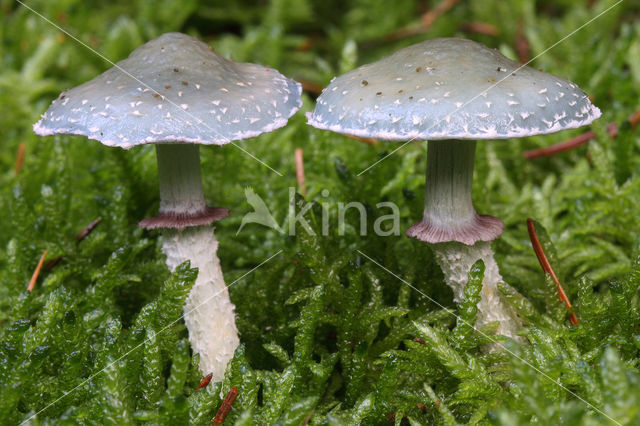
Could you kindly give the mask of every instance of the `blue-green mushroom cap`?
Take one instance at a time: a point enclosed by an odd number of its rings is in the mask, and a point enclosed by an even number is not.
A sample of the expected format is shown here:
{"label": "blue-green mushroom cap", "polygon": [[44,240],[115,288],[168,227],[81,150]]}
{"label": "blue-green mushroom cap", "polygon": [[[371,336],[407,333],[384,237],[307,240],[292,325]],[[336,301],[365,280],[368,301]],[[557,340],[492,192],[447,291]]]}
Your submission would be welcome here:
{"label": "blue-green mushroom cap", "polygon": [[529,67],[523,67],[500,53],[473,41],[454,38],[441,38],[422,42],[400,50],[376,62],[362,66],[333,80],[318,97],[315,109],[307,114],[308,124],[318,128],[351,135],[387,140],[492,139],[504,139],[550,133],[589,124],[600,116],[600,110],[590,102],[588,96],[570,81]]}
{"label": "blue-green mushroom cap", "polygon": [[167,33],[139,47],[128,57],[97,77],[77,87],[60,94],[34,126],[35,133],[42,136],[57,134],[78,134],[97,140],[106,145],[128,149],[136,145],[154,143],[189,143],[222,145],[236,140],[254,137],[284,126],[288,120],[301,106],[301,84],[287,78],[274,69],[254,64],[233,62],[218,55],[206,44],[192,37],[178,33]]}

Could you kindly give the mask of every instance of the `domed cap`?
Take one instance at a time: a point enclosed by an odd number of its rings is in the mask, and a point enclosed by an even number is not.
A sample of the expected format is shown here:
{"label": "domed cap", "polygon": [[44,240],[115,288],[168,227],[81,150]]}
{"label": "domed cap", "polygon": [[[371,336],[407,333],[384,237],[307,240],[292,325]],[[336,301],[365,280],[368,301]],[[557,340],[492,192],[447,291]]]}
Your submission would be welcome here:
{"label": "domed cap", "polygon": [[358,68],[333,80],[318,98],[315,110],[307,115],[308,123],[317,128],[364,137],[393,140],[426,139],[503,139],[555,132],[588,124],[600,116],[600,111],[576,85],[565,79],[526,67],[516,71],[521,65],[474,41],[454,38],[442,38],[425,41],[400,50],[381,60]]}
{"label": "domed cap", "polygon": [[178,33],[167,33],[137,48],[130,56],[99,76],[60,95],[34,126],[35,133],[43,136],[64,133],[83,135],[107,145],[125,148],[147,143],[178,142],[221,145],[235,140],[253,137],[286,125],[287,121],[301,106],[301,85],[285,77],[276,70],[258,65],[230,61],[213,52],[208,45],[192,37]]}

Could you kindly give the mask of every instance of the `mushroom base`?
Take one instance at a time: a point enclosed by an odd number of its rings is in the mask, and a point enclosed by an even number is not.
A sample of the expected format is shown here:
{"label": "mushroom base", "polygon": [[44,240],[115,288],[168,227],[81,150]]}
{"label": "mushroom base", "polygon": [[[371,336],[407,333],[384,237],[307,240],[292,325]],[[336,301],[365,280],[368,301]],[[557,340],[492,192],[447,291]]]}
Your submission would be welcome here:
{"label": "mushroom base", "polygon": [[184,305],[184,318],[193,352],[200,355],[199,369],[204,376],[211,373],[213,382],[222,381],[227,364],[232,358],[239,343],[238,331],[235,322],[235,308],[230,299],[228,291],[217,255],[218,242],[211,227],[198,227],[179,231],[165,231],[162,240],[162,251],[167,256],[166,263],[170,270],[174,271],[177,266],[188,260],[192,268],[198,268],[198,275]]}
{"label": "mushroom base", "polygon": [[525,341],[517,335],[522,326],[522,321],[511,306],[507,302],[498,289],[498,284],[505,284],[500,274],[490,243],[486,242],[479,242],[473,245],[465,245],[454,242],[436,244],[432,246],[435,257],[444,274],[445,280],[454,293],[454,301],[458,303],[462,302],[465,287],[468,281],[468,274],[472,266],[478,259],[482,259],[485,265],[485,270],[482,284],[481,299],[477,306],[478,310],[475,328],[479,328],[496,321],[499,325],[495,333],[513,338],[521,342]]}
{"label": "mushroom base", "polygon": [[488,215],[476,215],[471,220],[451,226],[443,226],[424,219],[412,225],[405,233],[409,237],[415,238],[423,242],[432,244],[455,241],[468,245],[472,245],[479,241],[491,242],[500,236],[504,229],[504,223],[498,218]]}
{"label": "mushroom base", "polygon": [[164,213],[160,212],[158,216],[144,219],[137,224],[144,229],[156,229],[160,228],[181,230],[188,227],[199,226],[206,226],[210,225],[214,222],[225,218],[230,215],[230,210],[225,208],[217,207],[209,207],[207,206],[205,210],[194,214],[182,213]]}

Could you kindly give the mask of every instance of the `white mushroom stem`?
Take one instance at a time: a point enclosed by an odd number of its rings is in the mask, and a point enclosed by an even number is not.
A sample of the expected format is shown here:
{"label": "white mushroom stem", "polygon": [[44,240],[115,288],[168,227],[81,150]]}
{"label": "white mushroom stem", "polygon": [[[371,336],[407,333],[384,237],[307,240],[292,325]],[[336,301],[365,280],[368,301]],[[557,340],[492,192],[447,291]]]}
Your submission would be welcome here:
{"label": "white mushroom stem", "polygon": [[182,230],[168,230],[164,232],[162,249],[167,257],[167,264],[171,271],[188,259],[191,263],[191,267],[197,267],[200,272],[184,306],[184,317],[193,351],[201,356],[199,367],[203,375],[212,374],[212,381],[222,381],[227,364],[232,357],[239,344],[238,332],[235,323],[234,305],[231,303],[217,255],[218,242],[211,227],[192,227]]}
{"label": "white mushroom stem", "polygon": [[231,302],[217,255],[218,243],[210,225],[213,220],[226,216],[229,212],[225,209],[207,207],[203,193],[198,145],[178,144],[157,144],[157,154],[160,194],[159,216],[141,222],[142,226],[164,228],[162,249],[167,258],[166,263],[172,272],[180,264],[189,260],[192,267],[198,268],[198,276],[184,306],[184,317],[193,351],[201,356],[199,367],[204,376],[212,372],[212,381],[222,381],[227,364],[239,344],[238,332],[235,323],[234,306]]}
{"label": "white mushroom stem", "polygon": [[522,326],[521,320],[500,294],[497,283],[504,283],[493,255],[490,243],[486,242],[478,242],[471,246],[456,242],[449,242],[431,245],[436,259],[444,274],[446,283],[451,287],[454,293],[454,301],[458,303],[462,301],[464,289],[467,283],[469,270],[478,259],[482,259],[485,265],[485,269],[480,301],[478,305],[477,320],[475,326],[480,327],[489,323],[497,321],[498,325],[497,333],[508,337],[517,338],[516,334]]}
{"label": "white mushroom stem", "polygon": [[477,326],[481,326],[493,321],[499,321],[498,333],[511,337],[515,337],[517,330],[521,328],[521,323],[514,311],[506,302],[497,289],[497,283],[503,281],[500,275],[489,242],[500,236],[505,226],[498,218],[485,215],[478,215],[473,205],[472,196],[473,173],[476,141],[445,140],[443,141],[429,141],[428,145],[425,205],[423,219],[407,230],[407,235],[431,244],[448,285],[453,289],[456,302],[460,302],[471,266],[480,258],[485,262],[485,273],[481,300],[478,306]]}
{"label": "white mushroom stem", "polygon": [[204,212],[207,208],[202,187],[199,148],[198,144],[157,144],[156,149],[158,168],[160,196],[160,206],[159,211],[160,215],[183,216],[192,216]]}

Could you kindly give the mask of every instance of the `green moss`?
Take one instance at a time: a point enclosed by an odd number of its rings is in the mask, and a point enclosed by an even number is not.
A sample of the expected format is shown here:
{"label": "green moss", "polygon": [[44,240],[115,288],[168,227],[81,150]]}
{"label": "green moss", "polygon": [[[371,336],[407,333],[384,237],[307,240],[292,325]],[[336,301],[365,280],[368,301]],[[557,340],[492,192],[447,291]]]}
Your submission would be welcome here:
{"label": "green moss", "polygon": [[[485,351],[491,327],[479,332],[471,328],[484,268],[474,265],[463,302],[456,306],[428,247],[401,235],[375,236],[374,219],[389,212],[376,204],[392,200],[400,210],[401,232],[422,215],[426,146],[411,143],[366,172],[359,173],[398,146],[381,143],[373,146],[308,127],[301,112],[285,128],[238,144],[283,174],[278,176],[231,145],[201,149],[205,193],[210,204],[232,208],[231,216],[216,225],[222,265],[236,310],[242,343],[227,370],[224,382],[196,391],[201,378],[179,315],[196,273],[185,264],[170,275],[158,246],[159,233],[137,229],[137,221],[158,211],[155,154],[150,146],[121,151],[75,136],[36,138],[30,127],[61,90],[80,84],[112,66],[14,1],[1,0],[0,53],[0,341],[0,424],[17,424],[31,418],[33,423],[209,424],[221,404],[221,397],[234,385],[239,391],[228,418],[229,424],[503,424],[609,424],[612,418],[623,424],[637,424],[640,417],[639,331],[640,231],[640,138],[624,119],[638,107],[640,26],[632,2],[624,2],[535,60],[532,65],[573,80],[592,96],[604,115],[592,127],[598,138],[584,146],[554,157],[525,161],[521,151],[554,143],[580,132],[478,144],[473,200],[479,212],[503,218],[507,230],[493,245],[503,276],[513,288],[500,288],[526,322],[522,334],[531,344],[503,341],[508,350]],[[533,0],[461,2],[435,22],[427,33],[394,41],[384,40],[391,31],[418,24],[424,2],[405,0],[392,7],[380,0],[229,2],[119,0],[107,2],[29,1],[31,6],[110,59],[119,60],[144,41],[172,30],[196,35],[235,60],[260,62],[277,68],[290,77],[325,85],[333,76],[424,38],[463,35],[512,54],[519,32],[527,36],[533,57],[608,7],[613,1],[586,2],[593,5]],[[296,186],[294,148],[304,148],[307,197],[296,197],[297,210],[310,206],[306,217],[315,236],[298,227],[294,238],[252,223],[236,234],[244,214],[252,211],[243,194],[248,185],[265,200],[275,219],[286,227],[289,187]],[[542,272],[527,237],[526,217],[535,218],[540,238],[581,323],[572,328],[550,282]],[[360,217],[350,209],[340,229],[337,203],[363,202],[367,212],[367,236],[359,236]],[[44,249],[56,266],[43,268],[32,294],[25,289]],[[497,37],[465,31],[468,22],[485,22],[499,29]],[[88,237],[77,243],[75,235],[98,216],[103,220]],[[16,153],[21,142],[26,144],[25,162],[18,176],[14,172]],[[613,140],[605,128],[610,120],[619,123],[620,135]],[[414,290],[361,254],[359,250],[413,286]],[[329,235],[322,237],[323,209],[328,213]],[[303,111],[313,108],[313,96],[305,93]],[[280,250],[280,254],[252,273],[246,273]]]}

